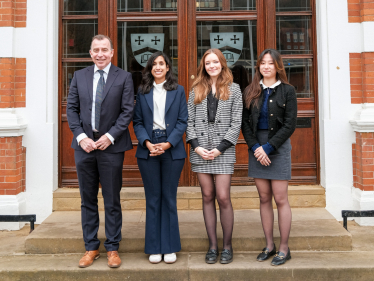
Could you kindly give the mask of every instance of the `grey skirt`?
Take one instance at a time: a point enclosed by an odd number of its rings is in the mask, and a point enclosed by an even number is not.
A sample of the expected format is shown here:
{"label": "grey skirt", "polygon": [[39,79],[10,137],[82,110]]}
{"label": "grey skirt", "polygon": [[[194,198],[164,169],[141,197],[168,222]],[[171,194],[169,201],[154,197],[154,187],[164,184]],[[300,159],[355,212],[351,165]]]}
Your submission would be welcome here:
{"label": "grey skirt", "polygon": [[[269,154],[269,157],[271,162],[270,166],[264,166],[258,161],[253,152],[249,149],[248,172],[249,177],[265,179],[276,180],[291,180],[291,152],[292,146],[289,138],[287,141],[281,145],[278,149]],[[268,140],[268,130],[257,130],[257,138],[259,141],[260,145],[266,144]]]}
{"label": "grey skirt", "polygon": [[[216,164],[214,160],[209,160],[207,164],[198,165],[196,164],[191,163],[191,170],[194,172],[200,173],[217,174],[233,174],[234,172],[234,164],[227,164],[217,163]],[[208,147],[204,148],[206,149],[211,150],[215,147],[213,147],[213,142],[214,124],[210,123],[208,123]]]}

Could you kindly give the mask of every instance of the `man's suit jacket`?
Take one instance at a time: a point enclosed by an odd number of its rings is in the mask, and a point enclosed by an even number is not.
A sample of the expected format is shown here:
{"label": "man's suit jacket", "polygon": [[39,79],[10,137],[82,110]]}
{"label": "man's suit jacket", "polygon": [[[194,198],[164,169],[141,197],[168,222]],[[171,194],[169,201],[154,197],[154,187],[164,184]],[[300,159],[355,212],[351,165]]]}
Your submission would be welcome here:
{"label": "man's suit jacket", "polygon": [[[132,119],[134,103],[134,98],[133,83],[131,74],[117,67],[112,64],[109,71],[105,85],[101,107],[99,131],[100,137],[106,133],[108,133],[115,139],[114,144],[109,146],[105,151],[111,153],[123,152],[132,149],[132,144],[129,132],[128,127]],[[70,86],[67,105],[67,117],[70,128],[74,135],[71,147],[76,150],[83,150],[78,144],[76,139],[81,133],[85,133],[89,138],[93,139],[93,134],[91,120],[93,93],[94,64],[91,66],[75,72]]]}
{"label": "man's suit jacket", "polygon": [[[171,91],[167,91],[165,110],[165,121],[167,140],[172,146],[170,150],[173,160],[178,159],[183,159],[187,157],[183,141],[183,135],[187,127],[187,120],[188,116],[186,98],[184,88],[178,84],[178,89]],[[153,126],[153,87],[150,92],[145,94],[138,93],[134,113],[133,125],[136,136],[139,142],[137,149],[136,156],[137,158],[148,159],[150,152],[144,143],[147,139],[151,141]]]}
{"label": "man's suit jacket", "polygon": [[[218,146],[223,139],[227,140],[233,144],[222,154],[217,157],[213,160],[205,160],[190,147],[190,162],[194,164],[206,164],[214,161],[214,163],[231,164],[236,162],[236,153],[235,146],[239,137],[242,119],[242,111],[243,107],[242,100],[242,94],[239,85],[233,82],[230,88],[231,95],[227,101],[219,100],[214,126],[212,139],[214,148]],[[208,148],[209,141],[208,138],[208,130],[207,98],[203,99],[201,103],[196,105],[194,104],[195,94],[193,89],[189,95],[188,106],[188,125],[186,133],[186,142],[197,138],[200,147]]]}

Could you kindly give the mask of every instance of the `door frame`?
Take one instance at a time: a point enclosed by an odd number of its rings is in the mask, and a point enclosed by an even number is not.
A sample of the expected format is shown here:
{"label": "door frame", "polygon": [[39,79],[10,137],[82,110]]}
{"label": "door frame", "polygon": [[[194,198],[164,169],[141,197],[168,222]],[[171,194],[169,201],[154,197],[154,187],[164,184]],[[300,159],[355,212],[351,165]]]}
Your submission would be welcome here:
{"label": "door frame", "polygon": [[[197,21],[224,19],[233,20],[257,20],[257,48],[258,52],[266,48],[276,48],[276,16],[303,15],[312,15],[313,70],[313,78],[312,85],[314,93],[314,99],[297,99],[302,109],[297,116],[304,116],[306,109],[305,104],[313,104],[315,113],[315,125],[316,177],[317,184],[320,184],[320,169],[318,95],[318,81],[316,21],[316,0],[310,0],[312,5],[312,12],[276,12],[275,0],[256,0],[257,11],[230,11],[230,0],[222,0],[222,11],[196,11],[195,1],[177,0],[178,8],[176,12],[151,12],[151,0],[144,0],[143,12],[137,12],[117,13],[117,0],[98,0],[98,15],[63,16],[64,0],[59,0],[59,40],[58,75],[59,79],[58,86],[59,90],[58,95],[59,100],[58,107],[58,139],[59,143],[58,150],[58,186],[62,187],[62,122],[66,122],[67,118],[63,110],[66,103],[62,102],[63,88],[63,62],[91,62],[90,58],[75,59],[63,58],[63,21],[71,19],[98,19],[98,33],[107,35],[112,39],[115,49],[117,45],[117,21],[177,21],[178,31],[178,54],[184,54],[185,63],[178,63],[178,83],[184,86],[187,98],[193,82],[192,75],[196,76],[197,64],[197,32],[196,25]],[[191,170],[188,158],[186,158],[185,166],[181,175],[180,184],[186,186],[198,186],[197,178]],[[299,55],[282,55],[283,58],[308,58],[311,56]],[[118,59],[117,51],[115,50],[112,63],[117,65]],[[189,157],[189,149],[186,150]]]}

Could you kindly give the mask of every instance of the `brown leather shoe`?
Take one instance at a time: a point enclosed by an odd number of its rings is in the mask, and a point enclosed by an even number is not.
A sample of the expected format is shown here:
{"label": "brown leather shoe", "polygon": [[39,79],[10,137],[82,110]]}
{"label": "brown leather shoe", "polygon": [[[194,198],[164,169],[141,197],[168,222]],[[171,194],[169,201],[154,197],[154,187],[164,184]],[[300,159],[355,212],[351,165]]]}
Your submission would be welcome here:
{"label": "brown leather shoe", "polygon": [[93,261],[99,258],[100,256],[99,250],[95,250],[93,251],[86,251],[86,252],[82,258],[81,258],[79,262],[79,266],[80,268],[84,268],[89,266],[92,265]]}
{"label": "brown leather shoe", "polygon": [[121,264],[121,260],[118,254],[118,251],[108,251],[107,254],[108,262],[108,266],[111,268],[116,268],[120,267]]}

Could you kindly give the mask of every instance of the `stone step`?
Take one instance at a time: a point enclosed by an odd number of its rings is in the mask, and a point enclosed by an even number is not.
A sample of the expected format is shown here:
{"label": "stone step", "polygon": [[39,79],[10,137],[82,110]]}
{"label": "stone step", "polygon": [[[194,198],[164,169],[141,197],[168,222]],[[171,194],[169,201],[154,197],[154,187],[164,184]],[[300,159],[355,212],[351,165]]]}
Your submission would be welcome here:
{"label": "stone step", "polygon": [[257,253],[249,252],[235,252],[233,262],[226,265],[218,263],[209,265],[204,262],[204,253],[178,253],[178,261],[174,264],[166,264],[162,262],[158,264],[149,264],[147,255],[140,253],[121,253],[122,264],[120,268],[112,269],[107,266],[107,260],[103,254],[91,267],[80,269],[77,265],[82,254],[43,255],[32,255],[4,256],[0,257],[0,279],[4,281],[17,280],[52,280],[56,281],[65,280],[140,280],[145,281],[150,280],[209,281],[219,281],[228,280],[232,281],[253,280],[259,280],[263,281],[272,280],[296,281],[294,280],[313,281],[317,280],[322,281],[372,281],[374,274],[374,257],[368,252],[299,252],[293,251],[291,259],[285,265],[276,267],[270,265],[270,261],[262,262],[256,262]]}
{"label": "stone step", "polygon": [[[352,247],[352,237],[330,213],[323,208],[294,208],[293,213],[293,220],[289,243],[292,250],[324,251],[350,251]],[[83,253],[85,251],[80,220],[80,212],[76,211],[54,212],[26,238],[25,247],[27,254]],[[236,210],[233,237],[233,249],[245,251],[259,251],[264,247],[265,242],[258,209],[250,210]],[[182,248],[182,252],[194,252],[205,251],[209,245],[205,227],[202,211],[198,210],[180,210],[179,215],[179,222]],[[144,248],[145,226],[145,211],[123,211],[122,241],[118,252],[126,253],[131,252],[143,252]],[[100,251],[104,251],[103,243],[105,239],[104,218],[104,212],[100,212],[100,225],[98,236],[101,241]],[[275,226],[274,231],[275,243],[279,246],[279,234],[277,220],[277,215],[275,211]],[[219,222],[216,227],[220,246],[222,243],[222,231]]]}
{"label": "stone step", "polygon": [[[325,194],[325,190],[323,187],[314,185],[305,185],[303,186],[289,186],[289,200],[291,207],[296,208],[326,207]],[[259,209],[259,198],[257,190],[255,186],[231,186],[231,197],[234,210],[249,209]],[[81,203],[79,191],[77,188],[59,188],[54,192],[53,199],[53,211],[79,211]],[[177,197],[178,199],[177,204],[178,210],[202,210],[202,205],[201,192],[200,187],[179,187]],[[122,188],[121,193],[121,202],[123,210],[145,210],[145,196],[143,187],[137,187],[133,188]],[[99,195],[99,210],[104,210],[103,199],[100,190]],[[275,203],[273,202],[274,208]]]}

